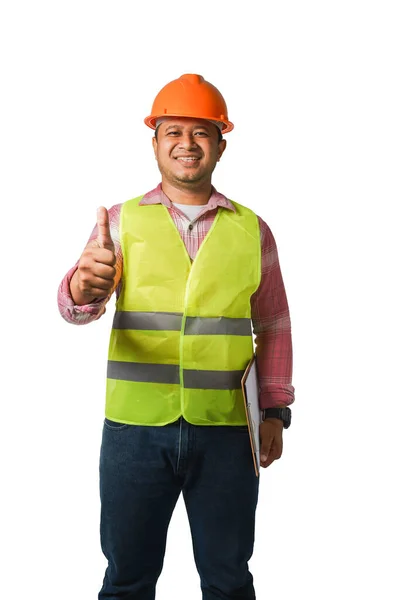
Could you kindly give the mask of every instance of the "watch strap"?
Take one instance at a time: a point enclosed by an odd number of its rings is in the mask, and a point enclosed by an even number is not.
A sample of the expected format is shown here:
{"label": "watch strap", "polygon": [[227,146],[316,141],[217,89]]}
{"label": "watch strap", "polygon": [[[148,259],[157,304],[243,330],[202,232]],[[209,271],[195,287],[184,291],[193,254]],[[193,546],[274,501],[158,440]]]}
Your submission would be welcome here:
{"label": "watch strap", "polygon": [[289,428],[291,421],[291,412],[290,408],[286,407],[270,407],[272,408],[262,409],[262,421],[268,418],[277,418],[282,420],[284,428]]}

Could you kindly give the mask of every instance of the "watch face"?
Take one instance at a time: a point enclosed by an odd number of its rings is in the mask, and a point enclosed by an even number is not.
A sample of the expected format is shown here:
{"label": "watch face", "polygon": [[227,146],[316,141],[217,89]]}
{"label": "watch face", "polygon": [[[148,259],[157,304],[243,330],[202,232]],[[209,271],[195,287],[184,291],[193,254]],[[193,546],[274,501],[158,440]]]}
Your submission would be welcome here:
{"label": "watch face", "polygon": [[286,428],[290,425],[291,417],[291,412],[289,408],[287,407],[279,409],[280,418],[283,420],[285,428]]}
{"label": "watch face", "polygon": [[289,408],[285,408],[284,410],[284,414],[285,424],[287,428],[290,425],[291,421],[291,412]]}

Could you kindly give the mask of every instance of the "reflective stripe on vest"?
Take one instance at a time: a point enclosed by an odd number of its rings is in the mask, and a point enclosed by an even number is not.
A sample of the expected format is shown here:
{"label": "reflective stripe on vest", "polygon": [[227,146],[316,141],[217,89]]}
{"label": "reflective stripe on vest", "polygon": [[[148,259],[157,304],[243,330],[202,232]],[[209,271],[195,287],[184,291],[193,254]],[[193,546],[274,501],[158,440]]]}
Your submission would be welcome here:
{"label": "reflective stripe on vest", "polygon": [[258,288],[261,278],[261,250],[258,217],[249,209],[235,202],[236,212],[220,208],[209,231],[192,263],[177,229],[166,207],[162,204],[139,206],[141,197],[124,203],[121,208],[120,234],[123,263],[121,293],[118,299],[110,338],[107,380],[106,417],[117,421],[141,425],[163,425],[175,421],[182,415],[191,423],[201,425],[245,425],[246,421],[241,384],[243,373],[254,352],[251,322],[251,297]]}
{"label": "reflective stripe on vest", "polygon": [[179,384],[179,365],[151,364],[127,362],[128,361],[112,361],[108,361],[107,377],[113,379],[120,380],[155,383]]}
{"label": "reflective stripe on vest", "polygon": [[[152,330],[159,330],[180,331],[182,326],[183,313],[150,313],[127,311],[116,311],[113,322],[113,329]],[[251,319],[241,318],[236,318],[214,317],[210,318],[202,317],[186,317],[185,328],[184,333],[188,335],[204,335],[208,334],[219,335],[251,335],[252,331],[251,326]]]}
{"label": "reflective stripe on vest", "polygon": [[[178,384],[180,383],[179,365],[151,364],[116,361],[108,361],[107,377],[112,379],[121,380],[153,383]],[[241,380],[244,373],[242,370],[238,371],[213,371],[183,370],[184,385],[188,388],[199,389],[237,389],[241,388]]]}

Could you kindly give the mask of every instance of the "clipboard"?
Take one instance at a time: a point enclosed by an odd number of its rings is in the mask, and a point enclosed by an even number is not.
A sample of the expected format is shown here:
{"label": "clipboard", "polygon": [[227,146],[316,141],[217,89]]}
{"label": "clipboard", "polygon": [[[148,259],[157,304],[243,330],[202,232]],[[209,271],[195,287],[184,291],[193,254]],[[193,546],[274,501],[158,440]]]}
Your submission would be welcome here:
{"label": "clipboard", "polygon": [[259,389],[256,364],[256,354],[254,353],[252,358],[247,366],[241,381],[242,388],[250,441],[254,465],[256,476],[259,477],[260,467],[260,438],[259,429],[261,421],[261,411],[259,407]]}

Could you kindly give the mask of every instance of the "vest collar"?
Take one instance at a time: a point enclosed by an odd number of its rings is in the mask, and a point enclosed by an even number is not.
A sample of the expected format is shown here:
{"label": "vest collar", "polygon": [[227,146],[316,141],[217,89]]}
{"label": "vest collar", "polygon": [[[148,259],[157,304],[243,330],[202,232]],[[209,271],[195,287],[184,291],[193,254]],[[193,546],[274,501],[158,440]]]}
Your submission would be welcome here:
{"label": "vest collar", "polygon": [[[162,204],[169,208],[173,208],[173,204],[171,201],[164,193],[160,184],[156,188],[145,194],[139,204],[139,206],[159,204]],[[208,210],[212,210],[220,206],[236,212],[236,209],[230,200],[220,193],[212,186],[212,192],[209,200],[206,206]]]}

